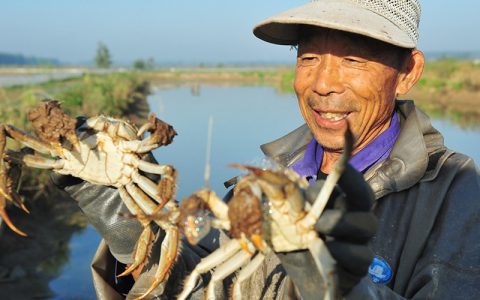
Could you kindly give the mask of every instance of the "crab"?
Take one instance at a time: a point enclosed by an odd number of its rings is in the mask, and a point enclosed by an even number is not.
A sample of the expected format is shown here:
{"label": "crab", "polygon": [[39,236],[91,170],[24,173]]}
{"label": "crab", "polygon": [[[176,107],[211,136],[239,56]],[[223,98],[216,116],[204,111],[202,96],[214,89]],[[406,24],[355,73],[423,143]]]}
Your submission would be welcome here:
{"label": "crab", "polygon": [[[334,299],[336,290],[334,261],[324,243],[314,229],[314,225],[321,215],[332,192],[346,165],[352,150],[353,138],[349,130],[347,130],[344,151],[314,202],[310,205],[304,197],[308,184],[306,180],[290,169],[268,170],[240,164],[231,166],[250,172],[239,181],[234,189],[232,198],[227,204],[209,189],[202,189],[181,202],[183,207],[190,207],[189,211],[183,210],[183,233],[191,244],[195,244],[203,238],[210,227],[216,227],[229,233],[231,239],[201,261],[186,279],[183,290],[177,298],[182,300],[187,298],[195,287],[201,274],[214,270],[206,290],[206,299],[215,299],[214,285],[241,268],[232,286],[231,295],[233,299],[242,299],[241,284],[252,275],[262,263],[269,252],[286,252],[307,249],[311,252],[324,285],[318,289],[324,293],[318,299]],[[209,223],[205,210],[211,212],[214,216]]]}
{"label": "crab", "polygon": [[[7,202],[12,202],[27,211],[15,189],[20,164],[35,168],[48,169],[60,174],[74,176],[94,184],[116,187],[123,201],[132,214],[151,214],[160,209],[169,210],[173,216],[178,207],[174,197],[176,185],[176,172],[172,166],[152,163],[143,159],[145,154],[158,147],[170,144],[176,134],[172,126],[156,118],[154,114],[150,114],[148,122],[139,128],[125,121],[100,115],[86,119],[79,127],[76,120],[63,112],[58,100],[45,100],[27,114],[37,136],[28,135],[19,129],[7,124],[0,125],[0,216],[12,230],[21,235],[27,236],[11,222],[5,210]],[[147,295],[165,279],[177,253],[179,236],[177,230],[164,222],[156,221],[158,225],[167,232],[163,243],[157,275],[149,290],[141,298]],[[144,228],[132,254],[134,262],[119,276],[125,276],[141,266],[147,258],[150,243],[154,236],[149,222],[144,220],[140,222]],[[6,149],[7,136],[38,153],[22,151],[18,152]],[[157,183],[149,179],[142,173],[158,174],[162,177]],[[147,130],[150,134],[147,138],[142,137]],[[46,154],[52,157],[47,159]]]}

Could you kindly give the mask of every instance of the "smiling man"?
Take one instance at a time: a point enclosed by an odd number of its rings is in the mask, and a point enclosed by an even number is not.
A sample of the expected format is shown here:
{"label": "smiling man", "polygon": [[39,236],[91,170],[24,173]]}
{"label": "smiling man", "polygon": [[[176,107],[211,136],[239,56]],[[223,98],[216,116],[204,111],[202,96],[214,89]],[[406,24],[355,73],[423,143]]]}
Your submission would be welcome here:
{"label": "smiling man", "polygon": [[323,148],[326,149],[321,169],[326,173],[330,173],[334,161],[339,157],[343,144],[343,135],[348,122],[356,140],[355,153],[362,149],[389,128],[397,95],[406,93],[420,76],[423,66],[423,54],[416,49],[411,52],[368,38],[335,30],[306,26],[300,28],[299,37],[296,73],[294,85],[302,114],[316,140],[321,142]]}
{"label": "smiling man", "polygon": [[[312,184],[306,198],[314,199],[326,174],[331,172],[342,151],[345,131],[349,128],[356,139],[350,165],[339,181],[340,193],[330,199],[329,204],[315,226],[335,261],[336,285],[339,297],[350,299],[471,299],[480,296],[480,182],[478,170],[473,160],[445,147],[442,135],[432,127],[429,118],[410,101],[398,101],[397,97],[408,92],[421,76],[425,58],[417,48],[420,6],[417,0],[318,0],[267,19],[254,28],[254,34],[267,42],[298,47],[294,86],[300,109],[306,124],[274,142],[262,146],[263,153],[303,176]],[[125,210],[116,190],[56,176],[56,183],[70,193],[105,240],[98,252],[93,265],[95,285],[99,299],[118,299],[142,295],[152,283],[152,265],[143,268],[135,280],[115,277],[132,261],[130,255],[142,228],[136,220],[121,218],[117,212]],[[241,287],[245,299],[321,299],[324,289],[315,264],[307,250],[284,253],[270,253],[257,271]],[[193,269],[200,260],[218,247],[218,231],[213,233],[196,248],[183,242],[183,249],[168,279],[150,294],[150,298],[173,298],[182,290],[182,281]],[[192,298],[202,298],[210,277],[206,274],[197,285]],[[220,298],[226,298],[228,280],[215,288]],[[159,234],[154,246],[158,248],[164,235]]]}
{"label": "smiling man", "polygon": [[[346,195],[346,204],[332,203],[334,209],[325,212],[316,227],[320,234],[326,237],[326,244],[337,263],[337,274],[341,295],[349,299],[464,299],[480,294],[480,182],[478,169],[472,159],[446,148],[441,134],[433,128],[428,117],[416,107],[412,101],[398,101],[397,97],[408,92],[420,78],[424,65],[424,55],[417,48],[420,5],[417,0],[318,0],[266,19],[254,28],[254,35],[268,42],[283,45],[295,45],[298,51],[294,86],[300,109],[306,124],[280,139],[262,146],[266,154],[289,166],[312,183],[323,178],[325,173],[330,173],[341,154],[345,131],[348,125],[357,140],[350,163],[361,174],[373,191],[374,204],[370,211],[377,217],[378,227],[374,226],[367,212],[354,207],[369,197],[365,189],[355,190],[354,186],[363,183],[350,171],[339,183]],[[305,253],[278,253],[283,266],[304,298],[315,299],[319,283],[312,284],[312,264]],[[373,261],[368,254],[365,245],[373,252]]]}

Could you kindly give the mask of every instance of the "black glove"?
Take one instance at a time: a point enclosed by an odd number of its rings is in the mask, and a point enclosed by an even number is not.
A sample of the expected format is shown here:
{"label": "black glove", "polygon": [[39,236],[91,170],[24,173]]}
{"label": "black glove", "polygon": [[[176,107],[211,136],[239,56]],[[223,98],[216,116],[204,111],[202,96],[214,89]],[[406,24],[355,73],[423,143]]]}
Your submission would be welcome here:
{"label": "black glove", "polygon": [[[367,274],[368,268],[373,259],[373,252],[368,248],[368,243],[377,230],[377,221],[375,215],[370,211],[374,198],[372,190],[364,180],[363,175],[348,165],[340,179],[336,189],[330,198],[325,210],[317,222],[315,228],[324,241],[331,255],[336,261],[336,271],[340,296],[344,296]],[[319,292],[318,288],[323,283],[310,252],[304,251],[277,253],[285,269],[304,299],[318,299]],[[319,180],[308,188],[306,192],[306,197],[309,202],[313,202],[323,186],[325,175],[319,174]]]}
{"label": "black glove", "polygon": [[86,216],[88,220],[105,240],[113,256],[119,261],[125,264],[132,263],[131,255],[135,244],[142,231],[142,226],[137,220],[124,217],[122,214],[129,212],[121,200],[117,189],[105,186],[95,185],[72,176],[66,175],[61,175],[57,173],[52,173],[51,178],[52,182],[60,188],[67,192],[77,203]]}

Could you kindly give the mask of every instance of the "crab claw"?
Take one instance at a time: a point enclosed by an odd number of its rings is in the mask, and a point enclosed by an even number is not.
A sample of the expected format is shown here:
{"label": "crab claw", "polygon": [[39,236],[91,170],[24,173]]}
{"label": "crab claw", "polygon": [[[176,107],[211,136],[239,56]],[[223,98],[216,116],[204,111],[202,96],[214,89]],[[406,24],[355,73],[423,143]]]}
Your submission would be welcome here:
{"label": "crab claw", "polygon": [[153,112],[149,116],[149,122],[143,125],[139,130],[137,135],[139,136],[143,135],[144,132],[148,130],[152,134],[144,141],[150,144],[158,144],[162,146],[170,144],[173,140],[173,139],[177,134],[173,127],[167,123],[162,121],[157,118]]}
{"label": "crab claw", "polygon": [[204,200],[197,195],[193,193],[192,195],[182,200],[179,208],[180,212],[179,223],[179,227],[181,231],[187,239],[190,244],[195,245],[205,236],[207,235],[210,230],[211,226],[211,220],[207,212],[207,205]]}
{"label": "crab claw", "polygon": [[11,221],[6,212],[6,206],[8,201],[15,203],[21,207],[24,211],[29,212],[23,204],[20,198],[17,193],[13,190],[19,178],[19,169],[17,165],[14,165],[13,171],[10,173],[8,161],[7,163],[5,160],[6,132],[4,124],[0,129],[0,217],[4,220],[8,227],[18,234],[22,236],[27,236],[27,234],[17,228]]}
{"label": "crab claw", "polygon": [[241,169],[249,171],[251,173],[256,176],[273,184],[282,185],[289,183],[291,181],[284,173],[271,171],[272,170],[265,170],[257,167],[241,164],[230,164],[229,167]]}
{"label": "crab claw", "polygon": [[5,207],[5,199],[2,199],[0,205],[0,215],[10,229],[16,233],[22,236],[27,237],[28,235],[16,227],[11,221],[6,212]]}

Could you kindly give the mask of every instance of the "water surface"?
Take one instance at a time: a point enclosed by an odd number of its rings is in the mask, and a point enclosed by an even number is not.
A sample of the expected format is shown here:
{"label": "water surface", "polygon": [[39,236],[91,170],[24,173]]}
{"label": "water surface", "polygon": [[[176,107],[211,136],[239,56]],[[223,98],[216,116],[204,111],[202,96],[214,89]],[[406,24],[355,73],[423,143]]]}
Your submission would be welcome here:
{"label": "water surface", "polygon": [[[173,125],[179,134],[171,145],[155,150],[154,154],[159,163],[173,164],[179,171],[177,199],[181,199],[205,185],[203,180],[208,119],[211,115],[214,121],[211,160],[211,187],[222,196],[226,191],[223,185],[224,181],[239,174],[240,171],[226,167],[232,163],[259,163],[263,157],[258,145],[277,138],[301,125],[303,121],[298,110],[295,95],[291,94],[279,94],[271,87],[227,87],[203,85],[190,87],[180,87],[156,90],[148,99],[151,110],[160,118]],[[95,299],[89,266],[99,239],[93,228],[89,227],[84,231],[73,238],[70,244],[70,262],[65,266],[61,275],[51,283],[51,287],[57,295],[56,299]],[[433,120],[433,124],[444,134],[446,145],[473,157],[478,164],[480,160],[480,130],[462,128],[446,120]]]}

